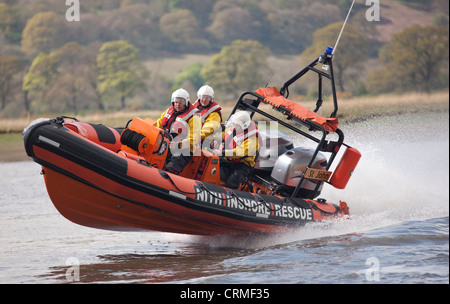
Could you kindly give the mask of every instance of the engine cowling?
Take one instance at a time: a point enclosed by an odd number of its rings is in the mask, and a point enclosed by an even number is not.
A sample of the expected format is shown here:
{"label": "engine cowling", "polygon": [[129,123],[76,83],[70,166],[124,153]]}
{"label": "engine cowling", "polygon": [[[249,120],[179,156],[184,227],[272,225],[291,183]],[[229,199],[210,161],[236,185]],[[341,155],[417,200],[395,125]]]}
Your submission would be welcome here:
{"label": "engine cowling", "polygon": [[[309,148],[297,147],[290,150],[281,155],[277,160],[273,168],[271,175],[272,179],[276,181],[277,183],[282,184],[293,190],[298,184],[313,156],[314,150]],[[311,198],[313,192],[317,185],[317,181],[309,180],[305,179],[302,183],[300,191],[300,196],[307,198]],[[323,170],[327,165],[327,159],[323,154],[319,153],[316,156],[311,168]],[[322,189],[323,183],[319,188],[315,196],[319,195]]]}

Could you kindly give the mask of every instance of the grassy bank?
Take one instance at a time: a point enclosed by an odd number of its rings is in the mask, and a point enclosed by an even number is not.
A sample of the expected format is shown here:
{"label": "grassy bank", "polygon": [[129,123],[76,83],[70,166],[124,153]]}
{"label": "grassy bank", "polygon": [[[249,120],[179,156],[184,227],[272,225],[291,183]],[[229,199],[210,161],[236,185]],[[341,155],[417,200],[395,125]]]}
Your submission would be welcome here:
{"label": "grassy bank", "polygon": [[[415,93],[399,95],[383,95],[372,97],[362,97],[339,100],[339,110],[338,115],[340,123],[347,123],[367,119],[378,116],[391,115],[406,113],[428,111],[438,111],[440,112],[449,110],[449,92],[437,92],[430,94],[423,94]],[[9,119],[0,119],[0,162],[11,161],[28,160],[23,147],[21,132],[29,123],[38,117],[27,117],[29,118]],[[128,112],[96,113],[76,117],[81,121],[102,124],[114,127],[123,127],[130,118],[137,116],[142,118],[149,117],[156,120],[162,112],[158,111],[147,110],[147,111]],[[324,105],[320,111],[322,115],[328,116],[332,109],[332,102],[324,102]],[[233,106],[233,103],[223,104],[223,115],[226,119]],[[315,108],[315,101],[302,101],[300,103],[310,109]],[[53,117],[57,115],[49,115],[46,117]]]}

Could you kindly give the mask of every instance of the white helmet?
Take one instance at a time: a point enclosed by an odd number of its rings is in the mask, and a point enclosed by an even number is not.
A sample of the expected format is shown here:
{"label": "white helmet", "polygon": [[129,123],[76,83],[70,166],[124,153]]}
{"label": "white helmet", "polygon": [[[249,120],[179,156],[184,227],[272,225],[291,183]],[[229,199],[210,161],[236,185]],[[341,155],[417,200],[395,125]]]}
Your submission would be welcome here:
{"label": "white helmet", "polygon": [[243,130],[245,130],[249,128],[251,123],[251,119],[250,114],[246,111],[239,111],[232,116],[231,120],[231,124],[240,126]]}
{"label": "white helmet", "polygon": [[187,107],[190,101],[189,93],[184,89],[182,88],[179,89],[173,92],[171,99],[172,105],[173,105],[176,98],[180,98],[184,99],[185,103],[185,104]]}
{"label": "white helmet", "polygon": [[202,99],[201,98],[203,95],[210,96],[212,101],[213,99],[214,101],[214,91],[210,86],[206,85],[204,85],[199,89],[197,93],[198,99]]}

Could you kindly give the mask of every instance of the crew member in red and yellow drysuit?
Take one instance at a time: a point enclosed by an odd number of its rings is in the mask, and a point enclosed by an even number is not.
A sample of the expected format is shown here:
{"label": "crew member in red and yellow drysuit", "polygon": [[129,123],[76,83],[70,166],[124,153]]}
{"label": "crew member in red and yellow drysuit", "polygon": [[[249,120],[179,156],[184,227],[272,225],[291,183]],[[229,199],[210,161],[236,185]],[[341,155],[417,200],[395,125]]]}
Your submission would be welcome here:
{"label": "crew member in red and yellow drysuit", "polygon": [[200,114],[202,123],[201,135],[202,143],[203,143],[202,148],[206,149],[211,148],[211,149],[218,148],[221,140],[221,135],[222,129],[221,125],[222,121],[221,107],[215,102],[214,90],[208,85],[204,85],[198,90],[197,94],[198,98],[194,105],[198,110]]}
{"label": "crew member in red and yellow drysuit", "polygon": [[164,167],[166,171],[177,174],[181,173],[184,168],[189,162],[194,154],[199,153],[201,123],[201,119],[197,109],[190,102],[189,93],[185,90],[181,88],[173,92],[171,100],[172,105],[168,110],[163,113],[156,123],[159,128],[167,130],[172,136],[168,159]]}
{"label": "crew member in red and yellow drysuit", "polygon": [[225,130],[224,143],[221,150],[215,150],[215,153],[222,156],[220,164],[220,177],[227,187],[234,189],[239,188],[240,184],[247,181],[254,165],[257,152],[259,148],[259,139],[258,130],[255,123],[251,119],[249,113],[245,111],[241,111],[234,114],[230,119],[230,127]]}

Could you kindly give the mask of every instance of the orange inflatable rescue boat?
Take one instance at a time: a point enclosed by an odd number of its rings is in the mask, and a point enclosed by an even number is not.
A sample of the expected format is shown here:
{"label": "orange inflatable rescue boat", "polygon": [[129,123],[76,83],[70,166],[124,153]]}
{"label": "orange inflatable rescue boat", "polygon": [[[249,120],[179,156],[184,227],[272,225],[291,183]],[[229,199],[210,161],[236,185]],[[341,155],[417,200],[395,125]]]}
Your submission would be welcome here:
{"label": "orange inflatable rescue boat", "polygon": [[[244,92],[239,98],[229,117],[237,111],[249,111],[254,122],[258,122],[260,142],[255,165],[248,180],[243,181],[239,189],[229,189],[220,180],[220,158],[209,151],[204,150],[193,158],[178,176],[163,170],[170,147],[170,142],[164,130],[157,128],[153,120],[134,117],[125,127],[120,129],[77,121],[72,118],[41,119],[30,124],[23,133],[26,152],[35,162],[40,163],[49,196],[60,213],[68,219],[78,224],[95,228],[126,231],[145,230],[201,235],[259,233],[277,232],[284,229],[297,228],[307,223],[350,214],[346,202],[333,203],[319,197],[324,187],[329,185],[341,189],[345,188],[361,156],[357,150],[345,144],[343,132],[338,128],[336,96],[331,58],[329,53],[324,53],[289,80],[279,89],[267,88]],[[288,87],[308,72],[312,72],[318,75],[320,91],[316,109],[312,111],[288,99],[289,92]],[[322,104],[322,79],[330,79],[335,109],[328,119],[316,113]],[[323,61],[323,56],[327,56],[330,73],[314,68]],[[296,147],[291,135],[312,142]],[[334,170],[332,166],[343,146],[345,150]]]}

